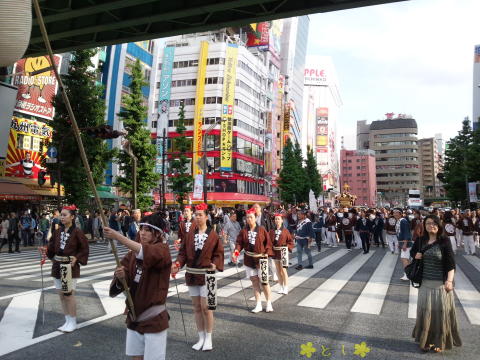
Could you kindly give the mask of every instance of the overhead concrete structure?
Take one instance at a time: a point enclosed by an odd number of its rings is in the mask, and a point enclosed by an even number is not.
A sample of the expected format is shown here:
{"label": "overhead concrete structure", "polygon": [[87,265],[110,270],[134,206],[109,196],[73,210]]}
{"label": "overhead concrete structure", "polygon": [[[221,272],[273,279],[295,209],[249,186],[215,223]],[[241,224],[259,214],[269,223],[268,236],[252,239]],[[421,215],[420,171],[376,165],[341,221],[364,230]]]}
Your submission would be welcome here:
{"label": "overhead concrete structure", "polygon": [[[77,0],[73,1],[57,0],[40,0],[40,5],[54,53],[59,53],[98,46],[125,43],[217,29],[225,27],[242,25],[263,21],[317,13],[327,12],[380,4],[398,2],[403,0],[239,0],[232,1],[198,0],[163,1],[153,0]],[[46,52],[37,21],[34,17],[30,42],[25,56],[44,55]]]}

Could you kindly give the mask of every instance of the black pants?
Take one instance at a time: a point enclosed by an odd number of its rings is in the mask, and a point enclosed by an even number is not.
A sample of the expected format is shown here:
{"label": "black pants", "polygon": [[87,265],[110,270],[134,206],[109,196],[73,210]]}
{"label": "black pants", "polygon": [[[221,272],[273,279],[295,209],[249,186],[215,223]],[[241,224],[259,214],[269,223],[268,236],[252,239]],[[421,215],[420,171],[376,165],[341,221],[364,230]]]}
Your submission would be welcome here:
{"label": "black pants", "polygon": [[368,253],[370,248],[370,234],[366,232],[360,232],[360,235],[362,243],[362,247],[365,253]]}
{"label": "black pants", "polygon": [[321,250],[321,240],[322,242],[321,232],[316,232],[315,235],[315,241],[317,245],[318,251],[319,253]]}
{"label": "black pants", "polygon": [[16,234],[10,234],[8,240],[9,251],[12,251],[13,244],[15,244],[15,251],[19,251],[20,239],[17,232]]}
{"label": "black pants", "polygon": [[385,247],[385,243],[383,237],[383,233],[382,231],[380,232],[374,233],[374,241],[377,246],[379,246],[380,241],[383,247]]}
{"label": "black pants", "polygon": [[353,233],[344,232],[344,235],[347,249],[351,249],[352,242],[353,238]]}
{"label": "black pants", "polygon": [[0,253],[4,245],[8,243],[8,238],[4,238],[0,239],[1,244],[0,245]]}

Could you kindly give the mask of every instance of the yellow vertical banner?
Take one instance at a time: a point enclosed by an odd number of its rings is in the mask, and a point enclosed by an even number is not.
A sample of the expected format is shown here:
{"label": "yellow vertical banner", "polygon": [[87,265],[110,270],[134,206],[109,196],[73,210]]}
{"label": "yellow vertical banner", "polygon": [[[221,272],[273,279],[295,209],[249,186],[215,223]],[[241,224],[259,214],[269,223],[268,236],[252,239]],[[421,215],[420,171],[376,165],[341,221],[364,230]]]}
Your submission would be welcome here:
{"label": "yellow vertical banner", "polygon": [[233,127],[235,92],[236,76],[236,71],[238,56],[238,44],[227,44],[223,88],[222,109],[221,136],[221,158],[220,169],[223,171],[232,171],[232,157],[233,135]]}
{"label": "yellow vertical banner", "polygon": [[208,47],[209,45],[207,41],[202,41],[201,43],[198,67],[195,104],[194,119],[193,150],[192,163],[193,167],[192,172],[193,176],[200,174],[201,170],[197,164],[202,155],[202,148],[203,136],[202,132],[204,99],[206,70],[208,54]]}

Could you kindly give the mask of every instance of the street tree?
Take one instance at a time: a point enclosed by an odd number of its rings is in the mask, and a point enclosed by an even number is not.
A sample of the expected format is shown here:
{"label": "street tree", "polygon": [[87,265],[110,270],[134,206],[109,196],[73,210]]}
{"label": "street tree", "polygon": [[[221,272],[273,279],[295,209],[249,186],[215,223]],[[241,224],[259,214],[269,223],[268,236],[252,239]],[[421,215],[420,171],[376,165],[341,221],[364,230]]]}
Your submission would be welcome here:
{"label": "street tree", "polygon": [[[133,154],[137,159],[137,172],[135,175],[137,178],[137,206],[142,210],[146,210],[151,207],[152,203],[151,190],[157,186],[159,179],[159,174],[155,173],[155,167],[156,149],[151,141],[150,132],[146,125],[147,123],[147,112],[146,99],[143,94],[142,88],[148,85],[144,78],[142,67],[138,59],[134,64],[128,65],[131,71],[129,88],[130,92],[122,97],[122,108],[118,115],[127,133],[126,138],[130,145],[130,148]],[[124,148],[119,153],[117,159],[119,163],[121,174],[116,179],[115,184],[125,193],[132,193],[133,187],[133,161]]]}
{"label": "street tree", "polygon": [[316,197],[318,197],[322,191],[322,183],[320,175],[318,171],[316,160],[315,160],[312,148],[309,146],[307,146],[307,158],[305,164],[305,169],[306,177],[308,181],[309,190],[311,189]]}
{"label": "street tree", "polygon": [[173,139],[174,151],[170,163],[170,167],[174,175],[170,179],[172,185],[173,193],[176,194],[178,202],[181,208],[187,199],[188,193],[192,191],[193,178],[189,169],[190,160],[186,155],[191,150],[191,142],[185,135],[186,128],[184,124],[185,116],[184,105],[182,101],[178,115],[179,117],[176,129],[178,136]]}
{"label": "street tree", "polygon": [[302,167],[302,158],[299,163],[298,153],[296,153],[297,146],[294,149],[294,146],[289,138],[283,148],[282,167],[280,173],[278,182],[280,190],[280,196],[282,201],[288,204],[292,204],[304,201],[304,194],[305,184],[301,182],[305,182],[305,173]]}
{"label": "street tree", "polygon": [[310,183],[311,180],[307,176],[306,170],[304,166],[304,160],[301,149],[300,144],[296,142],[293,150],[294,154],[295,163],[297,167],[297,171],[298,175],[297,180],[297,198],[299,202],[308,204],[309,199]]}
{"label": "street tree", "polygon": [[[82,209],[87,208],[92,195],[87,179],[87,175],[79,155],[79,149],[75,140],[70,119],[64,102],[60,93],[55,97],[54,104],[56,110],[54,118],[51,124],[53,131],[52,141],[48,145],[57,147],[59,163],[44,163],[50,176],[64,185],[66,202],[75,204]],[[70,100],[79,128],[89,128],[105,125],[105,102],[103,98],[103,87],[98,85],[96,81],[98,73],[94,68],[91,58],[96,54],[97,49],[73,51],[68,73],[61,76],[65,86],[65,90]],[[115,154],[115,150],[109,150],[106,142],[102,139],[90,135],[83,130],[81,136],[95,183],[103,183],[104,175],[108,162],[112,160]]]}
{"label": "street tree", "polygon": [[473,161],[471,152],[472,140],[472,129],[470,125],[470,122],[467,117],[462,123],[462,130],[458,132],[458,135],[451,139],[447,143],[445,154],[444,175],[444,186],[448,198],[453,201],[465,201],[467,196],[466,189],[466,182],[470,180]]}

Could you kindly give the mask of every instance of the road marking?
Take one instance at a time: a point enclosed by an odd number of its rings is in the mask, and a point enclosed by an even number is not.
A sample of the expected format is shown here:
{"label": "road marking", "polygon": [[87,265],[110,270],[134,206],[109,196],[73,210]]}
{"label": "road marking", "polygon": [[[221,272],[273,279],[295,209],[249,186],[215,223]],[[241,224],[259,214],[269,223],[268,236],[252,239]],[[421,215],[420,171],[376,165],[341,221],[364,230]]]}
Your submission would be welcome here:
{"label": "road marking", "polygon": [[380,263],[367,283],[361,294],[351,309],[351,312],[374,314],[379,315],[381,311],[390,283],[391,278],[395,268],[398,257],[388,253],[386,253]]}
{"label": "road marking", "polygon": [[22,348],[26,346],[25,344],[33,338],[38,311],[39,304],[41,293],[33,293],[13,298],[4,313],[4,315],[0,323],[0,356]]}
{"label": "road marking", "polygon": [[455,278],[455,292],[471,324],[476,325],[480,325],[480,293],[466,276],[459,266],[457,265],[456,269]]}
{"label": "road marking", "polygon": [[375,251],[371,251],[367,254],[360,254],[350,261],[309,295],[298,304],[299,306],[324,309],[330,302],[347,283],[351,278],[370,258]]}
{"label": "road marking", "polygon": [[477,256],[467,255],[463,255],[465,259],[466,260],[480,272],[480,258],[476,257]]}

